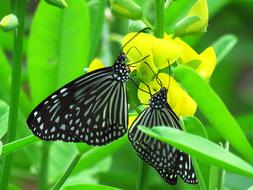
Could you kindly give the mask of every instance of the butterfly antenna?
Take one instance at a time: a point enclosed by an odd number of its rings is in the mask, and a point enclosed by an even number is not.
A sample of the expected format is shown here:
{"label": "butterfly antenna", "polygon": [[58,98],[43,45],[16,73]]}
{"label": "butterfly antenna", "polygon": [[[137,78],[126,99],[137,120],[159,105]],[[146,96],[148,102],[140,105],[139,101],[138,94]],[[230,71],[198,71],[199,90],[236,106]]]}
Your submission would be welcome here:
{"label": "butterfly antenna", "polygon": [[163,86],[162,82],[158,76],[153,70],[150,65],[146,62],[144,62],[150,69],[155,76],[156,78],[157,83],[161,86],[160,87],[164,88],[163,87]]}
{"label": "butterfly antenna", "polygon": [[146,59],[146,58],[150,56],[151,55],[148,55],[139,60],[135,62],[128,64],[128,66],[130,66],[134,64],[138,63]]}
{"label": "butterfly antenna", "polygon": [[149,92],[148,92],[150,96],[151,97],[152,97],[152,93],[150,88],[148,84],[147,84],[143,81],[140,79],[139,78],[140,82],[141,82],[148,88]]}
{"label": "butterfly antenna", "polygon": [[131,49],[132,51],[133,48],[137,50],[137,51],[140,55],[142,58],[142,55],[140,51],[139,51],[137,47],[133,46],[130,48],[129,49],[126,54],[127,56]]}
{"label": "butterfly antenna", "polygon": [[145,90],[140,88],[132,78],[130,78],[130,79],[136,87],[138,89],[144,92],[149,94],[150,93]]}
{"label": "butterfly antenna", "polygon": [[141,33],[147,31],[147,30],[151,30],[151,28],[147,27],[143,29],[138,32],[132,37],[129,39],[131,40],[129,40],[125,43],[121,49],[121,53],[125,47],[135,38]]}

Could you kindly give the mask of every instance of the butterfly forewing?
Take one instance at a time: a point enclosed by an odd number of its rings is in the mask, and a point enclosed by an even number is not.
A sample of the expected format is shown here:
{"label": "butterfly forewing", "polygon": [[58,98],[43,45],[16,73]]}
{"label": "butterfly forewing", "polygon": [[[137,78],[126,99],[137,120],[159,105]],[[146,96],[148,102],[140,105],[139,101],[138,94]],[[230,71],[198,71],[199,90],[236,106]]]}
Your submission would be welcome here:
{"label": "butterfly forewing", "polygon": [[115,73],[112,67],[102,68],[84,75],[69,83],[58,90],[48,97],[35,108],[29,116],[27,120],[27,124],[34,134],[40,138],[46,140],[60,140],[68,142],[78,142],[82,141],[92,145],[104,145],[120,137],[126,132],[127,122],[127,105],[125,87],[125,83],[115,79]]}
{"label": "butterfly forewing", "polygon": [[172,121],[166,113],[166,109],[162,111],[150,108],[146,108],[138,117],[134,122],[131,127],[129,133],[128,132],[129,140],[131,141],[134,148],[137,151],[138,155],[148,163],[154,167],[157,168],[173,167],[174,166],[176,157],[174,156],[176,149],[173,147],[163,142],[153,138],[147,135],[138,129],[138,126],[154,127],[155,126],[163,126],[167,123]]}

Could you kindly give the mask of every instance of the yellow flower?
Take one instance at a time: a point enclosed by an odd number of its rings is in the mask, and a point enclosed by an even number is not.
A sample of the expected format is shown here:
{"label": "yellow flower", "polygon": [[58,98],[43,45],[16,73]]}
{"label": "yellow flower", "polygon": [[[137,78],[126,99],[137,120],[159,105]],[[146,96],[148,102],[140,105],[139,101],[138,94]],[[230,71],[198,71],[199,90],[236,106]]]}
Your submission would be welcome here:
{"label": "yellow flower", "polygon": [[104,66],[100,60],[96,58],[96,59],[93,60],[89,66],[88,71],[89,72],[99,69],[104,67]]}
{"label": "yellow flower", "polygon": [[[158,39],[151,35],[147,34],[140,34],[134,39],[124,48],[124,52],[129,52],[127,56],[133,63],[139,60],[143,57],[149,55],[149,57],[143,61],[137,64],[137,71],[138,75],[146,84],[150,86],[152,94],[160,90],[161,86],[157,82],[157,77],[162,81],[163,86],[167,87],[169,84],[168,95],[167,100],[174,112],[179,116],[192,115],[196,112],[197,106],[196,102],[188,95],[174,79],[167,74],[163,73],[159,73],[156,77],[155,75],[162,69],[175,62],[178,64],[183,64],[191,67],[203,77],[207,80],[209,79],[216,65],[216,56],[213,48],[211,46],[199,54],[185,42],[179,38],[172,39],[170,35],[165,35],[164,39]],[[147,104],[150,97],[148,93],[138,90],[138,96],[142,104]],[[124,37],[122,45],[128,42],[135,33],[130,33]],[[139,88],[148,91],[148,87],[141,82]],[[147,64],[143,63],[146,62]]]}

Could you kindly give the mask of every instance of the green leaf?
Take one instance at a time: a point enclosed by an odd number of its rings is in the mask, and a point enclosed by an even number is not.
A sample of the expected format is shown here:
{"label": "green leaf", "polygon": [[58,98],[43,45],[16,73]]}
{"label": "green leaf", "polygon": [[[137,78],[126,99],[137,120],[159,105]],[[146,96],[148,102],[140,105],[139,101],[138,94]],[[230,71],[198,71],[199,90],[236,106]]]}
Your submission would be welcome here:
{"label": "green leaf", "polygon": [[207,162],[211,164],[216,165],[229,171],[237,173],[243,175],[253,177],[253,167],[235,155],[225,150],[216,144],[202,137],[190,134],[180,130],[169,127],[155,127],[151,129],[141,126],[139,128],[145,133],[157,139],[167,143],[187,153],[196,158]]}
{"label": "green leaf", "polygon": [[12,142],[7,144],[3,145],[2,156],[5,156],[14,152],[21,149],[25,146],[36,142],[40,140],[36,137],[32,135],[27,137],[26,137]]}
{"label": "green leaf", "polygon": [[80,0],[71,1],[67,1],[68,6],[69,7],[63,10],[52,6],[48,6],[44,1],[40,1],[40,2],[33,21],[29,40],[28,55],[28,72],[33,102],[34,106],[51,93],[57,88],[83,74],[83,68],[88,65],[89,39],[89,15],[86,1]]}
{"label": "green leaf", "polygon": [[82,189],[95,190],[120,190],[120,189],[108,186],[101,185],[87,184],[73,184],[75,185],[70,185],[63,187],[63,190],[78,190]]}
{"label": "green leaf", "polygon": [[249,161],[253,163],[253,151],[251,146],[248,141],[243,132],[235,120],[222,101],[218,96],[212,89],[207,82],[191,69],[183,66],[178,66],[174,71],[174,75],[176,79],[186,90],[189,94],[197,103],[198,107],[202,113],[217,130],[225,139],[229,141],[234,148]]}
{"label": "green leaf", "polygon": [[8,127],[8,119],[9,111],[9,107],[5,102],[0,100],[0,139],[4,136],[7,131]]}
{"label": "green leaf", "polygon": [[96,0],[90,0],[89,2],[88,0],[88,5],[90,16],[90,23],[92,23],[90,26],[90,44],[92,44],[92,48],[90,48],[89,62],[90,62],[94,59],[96,54],[98,50],[98,46],[101,39],[102,33],[102,29],[104,22],[104,13],[106,5],[106,1]]}
{"label": "green leaf", "polygon": [[184,130],[190,133],[206,138],[208,138],[207,135],[206,131],[204,127],[198,118],[191,116],[185,116],[187,117],[180,118],[181,125],[185,127]]}
{"label": "green leaf", "polygon": [[212,0],[208,0],[207,3],[208,3],[209,17],[211,17],[217,13],[220,11],[218,10],[220,10],[227,4],[231,2],[228,0],[222,0],[216,1]]}
{"label": "green leaf", "polygon": [[236,36],[232,34],[226,34],[221,37],[212,45],[216,53],[217,57],[217,63],[219,63],[232,49],[236,44],[237,42],[238,41]]}
{"label": "green leaf", "polygon": [[72,173],[73,174],[75,175],[76,173],[80,172],[89,167],[95,163],[103,159],[107,156],[109,156],[120,148],[129,141],[126,140],[128,140],[126,136],[124,136],[118,140],[111,143],[105,146],[100,147],[96,147],[92,148],[83,155],[78,164],[75,168]]}

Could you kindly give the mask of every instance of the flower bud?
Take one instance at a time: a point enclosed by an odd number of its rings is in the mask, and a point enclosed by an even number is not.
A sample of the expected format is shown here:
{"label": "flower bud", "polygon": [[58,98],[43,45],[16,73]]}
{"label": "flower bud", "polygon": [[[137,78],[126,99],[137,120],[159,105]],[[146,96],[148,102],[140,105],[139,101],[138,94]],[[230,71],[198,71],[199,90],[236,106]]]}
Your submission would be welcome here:
{"label": "flower bud", "polygon": [[64,9],[62,8],[66,8],[68,6],[65,0],[45,0],[47,3],[55,6]]}
{"label": "flower bud", "polygon": [[132,0],[110,0],[110,4],[112,12],[114,15],[125,18],[134,20],[138,20],[142,19],[143,15],[142,8]]}
{"label": "flower bud", "polygon": [[140,20],[135,21],[137,20],[129,20],[129,30],[132,32],[137,32],[141,30],[147,26]]}
{"label": "flower bud", "polygon": [[176,25],[175,30],[175,34],[176,36],[180,36],[185,34],[198,33],[202,32],[201,33],[205,32],[208,24],[208,9],[206,0],[198,0],[193,6],[188,13],[187,16],[180,20]]}
{"label": "flower bud", "polygon": [[13,14],[10,14],[6,16],[0,21],[0,27],[5,31],[9,31],[15,29],[18,25],[18,21],[17,17]]}

